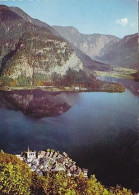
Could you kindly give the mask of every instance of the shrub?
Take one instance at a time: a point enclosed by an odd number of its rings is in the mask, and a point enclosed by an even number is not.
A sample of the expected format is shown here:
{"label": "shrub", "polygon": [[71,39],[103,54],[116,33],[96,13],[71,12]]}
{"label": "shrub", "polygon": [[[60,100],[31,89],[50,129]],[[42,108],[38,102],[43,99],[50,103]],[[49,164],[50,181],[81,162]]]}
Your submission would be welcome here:
{"label": "shrub", "polygon": [[17,159],[17,157],[13,155],[6,154],[2,152],[0,152],[0,194],[4,194],[17,195],[24,194],[28,195],[31,193],[30,189],[32,172],[31,171],[27,165],[21,161]]}
{"label": "shrub", "polygon": [[[59,195],[132,195],[132,194],[131,190],[128,190],[124,188],[119,187],[121,186],[112,187],[108,189],[99,182],[95,177],[95,175],[93,175],[89,178],[85,178],[82,173],[78,176],[80,177],[71,176],[71,177],[66,174],[66,172],[62,171],[49,173],[47,172],[43,175],[45,176],[40,176],[36,173],[31,171],[29,167],[23,162],[19,160],[16,156],[9,154],[7,154],[2,151],[0,153],[0,194],[3,195]],[[51,151],[50,149],[46,151]]]}

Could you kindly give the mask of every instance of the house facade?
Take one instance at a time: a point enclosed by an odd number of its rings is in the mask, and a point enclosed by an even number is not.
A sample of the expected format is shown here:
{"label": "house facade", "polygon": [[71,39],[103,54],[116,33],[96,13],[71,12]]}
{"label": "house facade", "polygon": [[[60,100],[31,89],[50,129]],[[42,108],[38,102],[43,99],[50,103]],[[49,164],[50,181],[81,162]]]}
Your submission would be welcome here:
{"label": "house facade", "polygon": [[36,171],[38,174],[42,176],[43,175],[47,172],[53,172],[64,171],[66,172],[68,176],[73,176],[71,175],[78,176],[82,173],[83,173],[84,177],[87,177],[88,171],[87,169],[83,169],[83,170],[76,165],[76,162],[69,158],[67,153],[63,152],[61,155],[60,153],[53,150],[41,151],[38,152],[29,150],[29,148],[24,152],[15,156],[18,156],[16,157],[23,161],[30,167],[32,171]]}

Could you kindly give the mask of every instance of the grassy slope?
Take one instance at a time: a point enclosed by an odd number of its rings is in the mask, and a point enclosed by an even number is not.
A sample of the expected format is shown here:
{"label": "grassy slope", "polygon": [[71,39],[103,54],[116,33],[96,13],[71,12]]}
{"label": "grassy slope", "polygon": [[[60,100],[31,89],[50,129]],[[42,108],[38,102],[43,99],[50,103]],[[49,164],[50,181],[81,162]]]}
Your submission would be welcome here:
{"label": "grassy slope", "polygon": [[96,76],[105,77],[111,77],[118,78],[129,79],[133,79],[135,78],[131,75],[134,74],[138,71],[137,70],[129,68],[125,68],[119,67],[118,68],[114,68],[113,71],[106,72],[102,71],[97,71],[95,72]]}

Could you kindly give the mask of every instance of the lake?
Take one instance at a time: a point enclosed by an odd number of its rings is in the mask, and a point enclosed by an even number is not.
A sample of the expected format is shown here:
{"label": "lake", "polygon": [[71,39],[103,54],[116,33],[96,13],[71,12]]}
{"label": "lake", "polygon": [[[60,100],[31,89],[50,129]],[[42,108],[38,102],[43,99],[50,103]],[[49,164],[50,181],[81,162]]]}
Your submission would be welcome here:
{"label": "lake", "polygon": [[60,106],[61,112],[56,116],[51,116],[49,113],[49,117],[38,118],[32,117],[24,112],[20,111],[19,107],[15,109],[15,103],[13,106],[10,101],[4,98],[3,93],[0,92],[1,103],[0,104],[0,148],[6,152],[15,154],[26,150],[28,146],[33,150],[43,150],[49,148],[63,152],[63,151],[67,152],[72,159],[77,162],[77,165],[82,168],[89,168],[89,174],[95,174],[98,180],[107,186],[119,184],[126,187],[131,188],[136,191],[139,191],[139,180],[138,176],[139,168],[139,147],[138,130],[139,120],[138,116],[139,110],[139,98],[128,90],[123,93],[111,93],[101,92],[79,93],[59,93],[54,96],[61,102],[69,106],[68,109],[63,110]]}

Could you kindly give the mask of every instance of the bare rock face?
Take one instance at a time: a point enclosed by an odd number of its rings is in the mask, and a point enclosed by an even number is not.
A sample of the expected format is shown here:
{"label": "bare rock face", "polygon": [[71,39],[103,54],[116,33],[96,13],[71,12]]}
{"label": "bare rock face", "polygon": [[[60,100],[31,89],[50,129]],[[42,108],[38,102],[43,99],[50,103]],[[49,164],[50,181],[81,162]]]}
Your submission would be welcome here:
{"label": "bare rock face", "polygon": [[[139,64],[138,55],[138,36],[137,32],[136,34],[126,36],[122,39],[119,38],[111,35],[93,34],[88,35],[80,33],[76,28],[68,26],[67,27],[61,26],[53,26],[58,33],[70,42],[76,47],[83,52],[95,60],[98,61],[99,66],[96,66],[101,68],[101,63],[99,62],[103,62],[108,66],[107,64],[118,67],[132,68],[136,68],[137,69]],[[106,70],[104,64],[102,70]],[[95,61],[92,66],[93,68],[95,65]]]}
{"label": "bare rock face", "polygon": [[139,36],[136,32],[136,34],[126,36],[121,40],[119,42],[115,43],[108,48],[99,59],[100,60],[102,60],[117,67],[133,68],[138,69],[139,63],[138,48],[138,44]]}
{"label": "bare rock face", "polygon": [[42,77],[46,80],[51,80],[52,73],[56,73],[60,75],[65,75],[68,69],[72,69],[78,71],[83,69],[83,65],[79,58],[76,55],[70,44],[60,37],[56,35],[56,31],[48,25],[44,23],[44,25],[39,21],[33,19],[21,10],[17,8],[10,8],[6,6],[0,6],[0,35],[1,33],[0,42],[0,66],[1,68],[0,73],[2,77],[7,77],[18,81],[24,78]]}
{"label": "bare rock face", "polygon": [[[107,70],[111,70],[111,67],[107,64],[103,64],[103,63],[92,60],[90,57],[80,50],[79,49],[77,44],[76,47],[72,44],[70,44],[71,46],[74,50],[76,54],[83,64],[83,66],[92,70],[102,70],[106,71]],[[37,19],[34,19],[31,17],[26,13],[24,11],[17,7],[10,7],[10,10],[14,11],[14,12],[26,21],[38,26],[47,28],[52,34],[57,36],[60,37],[61,37],[61,34],[60,34],[53,28],[47,24]],[[72,38],[74,43],[76,43],[78,39],[79,33],[76,28],[72,27],[71,29],[71,33],[75,34],[74,35]],[[66,35],[69,36],[70,36],[70,34]]]}
{"label": "bare rock face", "polygon": [[69,68],[78,71],[83,69],[83,65],[79,59],[76,55],[74,51],[66,41],[54,38],[55,37],[48,38],[46,34],[47,33],[40,31],[42,32],[34,33],[35,32],[26,33],[20,38],[20,42],[18,47],[10,58],[11,59],[6,58],[4,59],[8,61],[4,64],[3,63],[2,75],[8,76],[13,79],[18,79],[19,76],[23,75],[27,77],[33,77],[33,74],[39,74],[47,77],[46,78],[46,79],[50,79],[53,73],[56,73],[64,76]]}
{"label": "bare rock face", "polygon": [[92,34],[89,35],[80,33],[76,28],[68,26],[67,27],[61,26],[53,26],[54,29],[66,39],[70,42],[76,47],[82,51],[93,59],[95,59],[103,55],[104,51],[106,48],[114,43],[118,42],[120,39],[117,37],[110,35]]}

